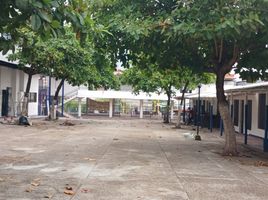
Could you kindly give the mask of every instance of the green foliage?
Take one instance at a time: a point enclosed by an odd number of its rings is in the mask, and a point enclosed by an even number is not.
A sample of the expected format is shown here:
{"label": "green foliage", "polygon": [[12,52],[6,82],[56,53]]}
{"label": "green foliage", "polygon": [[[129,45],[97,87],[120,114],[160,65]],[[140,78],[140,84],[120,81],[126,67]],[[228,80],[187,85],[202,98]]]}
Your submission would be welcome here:
{"label": "green foliage", "polygon": [[[76,100],[72,100],[68,102],[64,105],[64,111],[66,112],[73,113],[77,113],[78,111],[78,101]],[[81,107],[81,111],[82,113],[86,113],[87,109],[87,106],[85,102],[82,102]]]}
{"label": "green foliage", "polygon": [[51,38],[45,41],[41,40],[35,33],[26,29],[21,29],[20,33],[22,37],[18,51],[9,57],[10,60],[19,60],[19,65],[26,73],[33,74],[39,73],[51,76],[57,79],[62,79],[66,80],[73,85],[80,85],[84,84],[91,88],[105,87],[104,88],[118,87],[118,82],[116,78],[113,74],[112,68],[108,64],[106,59],[106,64],[97,60],[96,58],[101,55],[94,50],[93,46],[89,42],[86,49],[81,47],[75,36],[71,31],[67,30],[64,36],[57,38]]}
{"label": "green foliage", "polygon": [[230,71],[235,63],[238,63],[240,69],[253,67],[254,62],[254,68],[261,68],[266,61],[256,59],[267,49],[266,46],[268,38],[267,32],[268,16],[266,11],[268,7],[268,2],[264,0],[242,0],[238,1],[226,0],[219,0],[215,1],[209,0],[196,0],[185,3],[183,1],[179,1],[177,6],[172,13],[172,20],[171,27],[166,33],[171,36],[179,37],[186,41],[192,48],[192,53],[195,53],[201,59],[204,70],[216,73],[226,74]]}
{"label": "green foliage", "polygon": [[29,27],[40,35],[43,39],[47,39],[52,36],[57,37],[64,33],[64,23],[66,26],[71,24],[76,34],[77,32],[77,38],[83,42],[86,36],[89,31],[101,31],[101,28],[97,28],[92,17],[91,2],[82,0],[9,0],[1,1],[0,14],[0,49],[4,54],[10,49],[14,50],[15,43],[20,39],[20,36],[18,30],[22,28]]}
{"label": "green foliage", "polygon": [[164,92],[168,95],[175,94],[175,90],[183,89],[187,83],[187,89],[191,89],[196,88],[198,84],[204,83],[210,83],[216,80],[215,79],[214,76],[206,73],[202,74],[196,74],[191,71],[187,68],[180,67],[173,70],[169,69],[160,69],[154,66],[149,69],[143,69],[136,67],[132,67],[123,72],[121,79],[122,84],[128,84],[133,87],[133,91],[137,93],[141,91],[149,93],[150,92]]}

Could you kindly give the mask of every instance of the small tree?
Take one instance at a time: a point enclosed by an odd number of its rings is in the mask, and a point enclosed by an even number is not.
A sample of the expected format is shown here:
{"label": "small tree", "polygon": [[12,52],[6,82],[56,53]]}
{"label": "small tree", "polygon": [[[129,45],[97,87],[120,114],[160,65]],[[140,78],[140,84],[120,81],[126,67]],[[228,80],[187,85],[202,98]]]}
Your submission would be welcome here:
{"label": "small tree", "polygon": [[19,61],[19,65],[24,72],[28,74],[28,80],[24,98],[23,110],[22,114],[27,114],[28,99],[31,83],[32,75],[39,73],[55,77],[60,82],[56,89],[53,99],[51,109],[51,118],[55,120],[55,110],[54,108],[57,102],[60,90],[65,80],[73,85],[80,85],[84,84],[91,88],[104,87],[106,88],[118,86],[118,82],[113,73],[112,69],[109,65],[108,60],[102,57],[103,55],[96,52],[93,48],[93,44],[89,42],[87,44],[86,49],[81,47],[74,34],[67,30],[65,35],[59,38],[51,38],[46,41],[41,40],[36,34],[28,30],[24,30],[22,35],[24,34],[22,41],[21,39],[20,47],[16,53],[10,56],[10,59]]}
{"label": "small tree", "polygon": [[[15,53],[8,55],[8,59],[12,61],[18,61],[19,63],[18,65],[20,69],[28,75],[28,77],[23,99],[22,109],[21,114],[27,116],[28,114],[28,103],[31,85],[33,75],[44,72],[44,60],[48,59],[45,53],[44,48],[47,46],[43,46],[43,43],[39,36],[28,28],[26,27],[18,30],[19,36],[20,34],[20,38],[17,42],[17,48]],[[59,52],[55,52],[53,56],[59,58],[63,55]]]}
{"label": "small tree", "polygon": [[189,77],[190,71],[184,68],[178,68],[173,70],[167,69],[161,69],[155,66],[151,66],[150,68],[142,69],[138,67],[132,67],[125,71],[124,72],[121,78],[123,84],[128,84],[133,87],[133,91],[138,93],[140,91],[147,92],[147,93],[151,92],[155,92],[159,93],[164,92],[168,97],[166,110],[167,116],[164,122],[168,123],[170,122],[169,117],[170,108],[171,104],[171,98],[175,95],[177,90],[184,88],[184,90],[192,88],[200,81],[200,83],[202,82],[201,78],[194,78],[194,76]]}

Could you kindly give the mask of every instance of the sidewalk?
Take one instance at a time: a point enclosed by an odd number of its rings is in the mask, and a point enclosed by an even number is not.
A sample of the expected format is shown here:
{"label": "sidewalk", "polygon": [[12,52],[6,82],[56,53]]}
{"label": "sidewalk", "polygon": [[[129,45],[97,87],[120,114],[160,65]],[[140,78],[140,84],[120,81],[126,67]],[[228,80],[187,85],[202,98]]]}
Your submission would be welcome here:
{"label": "sidewalk", "polygon": [[[157,120],[141,120],[137,119],[125,120],[116,119],[108,120],[97,119],[93,120],[74,120],[75,126],[64,126],[58,125],[64,121],[56,122],[34,121],[34,127],[23,127],[0,124],[0,144],[1,148],[0,161],[0,200],[36,200],[40,199],[71,200],[187,200],[211,200],[240,199],[264,200],[268,199],[268,168],[261,164],[268,162],[267,155],[256,151],[251,151],[243,146],[239,147],[240,157],[225,157],[221,156],[224,140],[215,133],[201,132],[202,141],[196,141],[191,138],[192,130],[175,129],[170,125],[164,124]],[[72,195],[65,194],[67,188],[67,193],[71,191]]]}

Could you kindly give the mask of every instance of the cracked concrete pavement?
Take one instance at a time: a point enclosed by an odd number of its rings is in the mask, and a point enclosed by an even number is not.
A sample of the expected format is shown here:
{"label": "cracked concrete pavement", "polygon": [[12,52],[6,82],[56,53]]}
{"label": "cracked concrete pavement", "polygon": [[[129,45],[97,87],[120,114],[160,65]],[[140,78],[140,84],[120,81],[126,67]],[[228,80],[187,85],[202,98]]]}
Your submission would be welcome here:
{"label": "cracked concrete pavement", "polygon": [[[43,199],[66,200],[180,200],[219,200],[223,199],[256,200],[268,200],[268,167],[256,165],[260,162],[264,163],[268,162],[266,154],[240,146],[240,157],[224,157],[220,155],[223,144],[223,139],[211,133],[201,132],[203,141],[194,141],[191,136],[192,129],[174,129],[172,125],[164,125],[160,120],[118,119],[102,119],[74,120],[75,126],[61,126],[62,121],[56,122],[48,122],[40,120],[35,120],[32,127],[24,127],[0,124],[0,200],[32,200]],[[65,194],[66,187],[71,187],[72,195]]]}

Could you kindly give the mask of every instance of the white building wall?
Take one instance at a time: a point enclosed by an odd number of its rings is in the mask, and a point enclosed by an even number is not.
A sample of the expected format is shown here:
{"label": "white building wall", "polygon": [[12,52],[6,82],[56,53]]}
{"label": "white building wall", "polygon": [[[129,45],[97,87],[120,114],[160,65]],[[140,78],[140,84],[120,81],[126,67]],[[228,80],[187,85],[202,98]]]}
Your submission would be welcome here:
{"label": "white building wall", "polygon": [[16,101],[16,95],[15,95],[17,91],[16,84],[16,69],[9,68],[1,66],[0,67],[0,117],[2,113],[2,90],[6,90],[7,88],[8,87],[12,89],[11,92],[11,98],[9,104],[9,115],[15,115],[16,107],[15,103]]}
{"label": "white building wall", "polygon": [[[258,128],[258,106],[259,98],[258,100],[259,94],[260,93],[257,93],[255,94],[248,95],[248,100],[251,100],[252,102],[252,119],[251,130],[248,130],[248,134],[264,138],[264,130]],[[235,130],[238,132],[240,132],[241,126],[241,117],[245,117],[241,115],[241,103],[243,99],[244,101],[244,106],[245,104],[245,95],[244,95],[240,94],[242,95],[237,95],[232,98],[235,100],[239,100],[239,113],[238,122],[239,122],[238,126],[235,126]],[[245,128],[245,123],[244,122],[243,133]]]}
{"label": "white building wall", "polygon": [[[31,116],[37,116],[38,114],[38,101],[39,83],[40,75],[34,75],[32,78],[31,86],[30,91],[32,93],[36,93],[36,102],[29,102],[28,107],[28,115]],[[23,91],[27,90],[26,89],[28,79],[28,75],[24,73],[23,75],[24,77],[24,82]]]}

